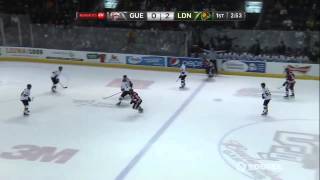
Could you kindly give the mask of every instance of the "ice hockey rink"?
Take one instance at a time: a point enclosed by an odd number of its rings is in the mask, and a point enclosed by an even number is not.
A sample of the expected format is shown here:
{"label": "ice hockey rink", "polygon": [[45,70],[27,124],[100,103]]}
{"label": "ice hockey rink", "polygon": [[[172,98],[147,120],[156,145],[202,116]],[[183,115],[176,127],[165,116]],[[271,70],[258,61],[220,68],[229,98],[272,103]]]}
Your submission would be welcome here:
{"label": "ice hockey rink", "polygon": [[[56,95],[50,92],[51,85],[50,74],[60,65],[50,64],[0,62],[0,180],[156,180],[315,180],[319,179],[319,81],[305,80],[296,80],[296,98],[283,99],[284,89],[280,88],[285,79],[218,75],[213,81],[208,81],[204,74],[188,74],[186,88],[180,91],[176,72],[162,72],[64,65],[61,81],[68,89],[58,88]],[[118,95],[105,100],[104,98],[120,91],[119,81],[124,74],[128,75],[143,101],[144,112],[141,114],[131,108],[128,99],[119,107],[116,106]],[[31,92],[34,99],[31,103],[29,117],[23,117],[23,105],[19,100],[20,94],[28,82],[33,85]],[[261,117],[262,105],[260,82],[265,82],[272,94],[272,100],[269,105],[269,116]]]}

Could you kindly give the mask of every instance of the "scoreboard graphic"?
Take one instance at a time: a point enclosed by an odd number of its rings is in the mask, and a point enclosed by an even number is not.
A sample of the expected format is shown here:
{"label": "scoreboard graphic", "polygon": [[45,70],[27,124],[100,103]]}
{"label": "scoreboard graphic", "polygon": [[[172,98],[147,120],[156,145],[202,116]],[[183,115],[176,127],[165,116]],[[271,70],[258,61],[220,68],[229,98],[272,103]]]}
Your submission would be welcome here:
{"label": "scoreboard graphic", "polygon": [[157,11],[151,12],[129,11],[117,11],[112,12],[77,12],[76,17],[79,20],[90,20],[113,21],[245,21],[246,16],[245,12],[239,11],[212,11],[214,12],[206,11],[182,11],[174,12],[170,11],[166,12]]}

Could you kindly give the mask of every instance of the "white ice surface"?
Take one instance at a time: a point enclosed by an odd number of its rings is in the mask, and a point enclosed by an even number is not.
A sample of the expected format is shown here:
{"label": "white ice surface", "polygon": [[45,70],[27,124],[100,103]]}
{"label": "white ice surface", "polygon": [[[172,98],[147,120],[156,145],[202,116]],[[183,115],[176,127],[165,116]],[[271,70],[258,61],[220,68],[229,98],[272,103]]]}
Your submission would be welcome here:
{"label": "white ice surface", "polygon": [[[241,144],[244,148],[244,152],[263,164],[268,163],[282,169],[272,169],[271,173],[262,170],[255,172],[261,174],[260,179],[287,180],[316,180],[318,167],[306,168],[305,164],[319,164],[319,155],[313,151],[319,148],[319,81],[297,80],[296,89],[296,99],[283,99],[284,89],[277,89],[283,83],[283,79],[228,76],[219,76],[213,81],[207,81],[204,74],[188,74],[186,90],[178,90],[179,83],[175,82],[177,73],[101,68],[65,65],[61,81],[70,88],[66,89],[59,87],[57,95],[50,93],[50,74],[58,65],[27,63],[0,62],[0,180],[111,180],[115,179],[142,180],[233,180],[259,179],[260,177],[252,178],[254,173],[243,169],[240,162],[228,156],[223,144],[232,140]],[[127,100],[122,107],[115,107],[118,96],[103,101],[102,97],[118,92],[120,88],[106,87],[108,83],[115,79],[121,78],[126,73],[131,79],[155,81],[148,89],[137,90],[143,100],[142,107],[146,110],[142,115],[131,109]],[[25,145],[48,146],[56,147],[58,152],[64,149],[74,149],[79,150],[65,165],[52,162],[29,161],[25,159],[8,159],[1,157],[1,153],[8,152],[18,154],[15,145]],[[280,137],[288,143],[286,147],[298,151],[295,157],[312,157],[304,161],[294,162],[285,160],[273,161],[259,159],[258,153],[268,153],[273,145],[279,145],[274,139],[276,132],[289,132],[286,137]],[[22,116],[23,107],[19,99],[20,92],[24,89],[27,83],[33,84],[32,94],[35,98],[30,107],[31,114],[28,118]],[[261,117],[262,101],[259,87],[261,82],[265,82],[273,94],[268,117]]]}

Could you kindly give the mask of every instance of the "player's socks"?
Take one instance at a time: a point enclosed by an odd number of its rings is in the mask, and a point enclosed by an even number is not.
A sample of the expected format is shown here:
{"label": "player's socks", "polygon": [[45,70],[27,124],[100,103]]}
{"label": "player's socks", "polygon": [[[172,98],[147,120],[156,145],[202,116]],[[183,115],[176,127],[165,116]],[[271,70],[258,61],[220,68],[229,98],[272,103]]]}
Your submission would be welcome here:
{"label": "player's socks", "polygon": [[56,91],[56,86],[52,86],[51,90],[53,90],[51,91],[55,93]]}
{"label": "player's socks", "polygon": [[26,116],[30,114],[30,111],[26,110],[24,110],[24,115]]}

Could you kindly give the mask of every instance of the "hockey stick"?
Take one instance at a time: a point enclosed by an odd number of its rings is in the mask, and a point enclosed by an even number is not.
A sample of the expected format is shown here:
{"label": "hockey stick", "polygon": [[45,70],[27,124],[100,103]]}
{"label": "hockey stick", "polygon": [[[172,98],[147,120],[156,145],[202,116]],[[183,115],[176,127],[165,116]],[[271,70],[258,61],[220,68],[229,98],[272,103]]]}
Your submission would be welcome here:
{"label": "hockey stick", "polygon": [[278,87],[277,89],[281,89],[284,88],[287,84],[287,83],[286,81],[283,85]]}
{"label": "hockey stick", "polygon": [[65,86],[61,83],[59,83],[62,88],[67,88],[69,87]]}
{"label": "hockey stick", "polygon": [[122,92],[117,92],[119,93],[116,93],[106,97],[103,97],[103,99],[107,99],[112,97],[121,93]]}

